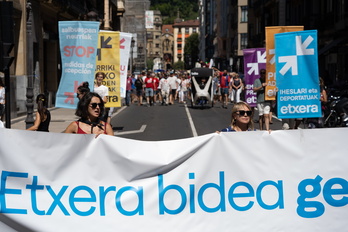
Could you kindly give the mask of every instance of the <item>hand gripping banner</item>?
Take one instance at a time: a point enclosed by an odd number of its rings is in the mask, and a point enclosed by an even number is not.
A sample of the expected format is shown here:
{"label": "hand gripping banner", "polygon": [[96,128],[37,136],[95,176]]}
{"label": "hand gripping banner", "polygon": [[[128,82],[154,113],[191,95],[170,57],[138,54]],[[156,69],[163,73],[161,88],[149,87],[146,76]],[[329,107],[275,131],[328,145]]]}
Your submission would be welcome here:
{"label": "hand gripping banner", "polygon": [[275,35],[276,65],[277,86],[278,90],[277,96],[278,118],[300,118],[321,117],[320,89],[319,84],[318,64],[317,41],[317,31],[313,30],[308,31],[304,31],[283,33]]}
{"label": "hand gripping banner", "polygon": [[99,22],[79,21],[61,21],[59,24],[59,34],[60,48],[62,63],[62,74],[56,98],[56,107],[75,109],[77,104],[76,91],[78,87],[81,83],[86,81],[89,82],[89,86],[93,87],[95,66],[96,60],[99,26]]}
{"label": "hand gripping banner", "polygon": [[301,31],[303,30],[303,26],[277,26],[273,27],[266,27],[266,54],[267,52],[266,59],[266,75],[267,85],[265,91],[265,100],[276,100],[276,85],[275,64],[275,52],[274,35],[278,33],[290,32],[295,31]]}
{"label": "hand gripping banner", "polygon": [[259,71],[266,68],[266,53],[265,48],[251,48],[249,49],[245,49],[243,50],[244,58],[244,74],[245,86],[246,90],[245,93],[245,97],[246,101],[250,106],[255,107],[257,102],[256,101],[256,93],[254,93],[253,88],[253,84],[256,79],[260,78],[260,74]]}

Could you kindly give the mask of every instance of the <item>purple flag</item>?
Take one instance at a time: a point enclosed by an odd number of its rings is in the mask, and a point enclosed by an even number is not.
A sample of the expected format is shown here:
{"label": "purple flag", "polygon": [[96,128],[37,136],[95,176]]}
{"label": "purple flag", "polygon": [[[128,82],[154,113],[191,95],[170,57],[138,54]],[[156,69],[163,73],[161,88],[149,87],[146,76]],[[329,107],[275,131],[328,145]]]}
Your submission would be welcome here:
{"label": "purple flag", "polygon": [[253,92],[253,86],[254,80],[259,78],[260,76],[259,70],[267,68],[266,67],[266,52],[265,48],[252,48],[250,49],[245,49],[243,50],[244,56],[244,69],[245,93],[245,97],[246,101],[250,106],[255,107],[257,102],[256,101],[256,93]]}

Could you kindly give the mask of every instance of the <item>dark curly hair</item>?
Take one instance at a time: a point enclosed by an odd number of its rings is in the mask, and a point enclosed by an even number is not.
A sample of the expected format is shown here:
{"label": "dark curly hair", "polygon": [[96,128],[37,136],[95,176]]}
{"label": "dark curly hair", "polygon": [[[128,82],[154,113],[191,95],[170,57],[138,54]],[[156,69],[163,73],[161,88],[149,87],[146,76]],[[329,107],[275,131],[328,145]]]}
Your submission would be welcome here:
{"label": "dark curly hair", "polygon": [[40,116],[42,123],[45,119],[45,114],[47,110],[47,99],[46,95],[42,94],[38,94],[40,95],[37,95],[36,101],[37,105],[37,110]]}
{"label": "dark curly hair", "polygon": [[94,92],[87,92],[78,103],[77,108],[75,115],[79,117],[83,120],[87,120],[89,115],[88,112],[88,108],[92,98],[95,97],[99,98],[102,105],[100,108],[100,113],[99,118],[101,118],[103,116],[105,107],[104,108],[104,103],[100,95]]}
{"label": "dark curly hair", "polygon": [[89,84],[88,82],[84,82],[77,88],[81,94],[84,94],[90,92]]}

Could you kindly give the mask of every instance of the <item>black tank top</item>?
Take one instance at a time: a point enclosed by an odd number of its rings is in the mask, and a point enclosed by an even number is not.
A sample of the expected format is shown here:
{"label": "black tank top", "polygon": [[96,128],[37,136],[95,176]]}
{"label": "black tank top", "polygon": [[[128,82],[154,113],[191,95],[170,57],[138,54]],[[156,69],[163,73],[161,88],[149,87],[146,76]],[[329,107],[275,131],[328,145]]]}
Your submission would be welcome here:
{"label": "black tank top", "polygon": [[47,109],[45,113],[46,115],[46,120],[40,123],[39,127],[38,127],[37,131],[42,131],[49,132],[49,126],[51,118],[50,112]]}

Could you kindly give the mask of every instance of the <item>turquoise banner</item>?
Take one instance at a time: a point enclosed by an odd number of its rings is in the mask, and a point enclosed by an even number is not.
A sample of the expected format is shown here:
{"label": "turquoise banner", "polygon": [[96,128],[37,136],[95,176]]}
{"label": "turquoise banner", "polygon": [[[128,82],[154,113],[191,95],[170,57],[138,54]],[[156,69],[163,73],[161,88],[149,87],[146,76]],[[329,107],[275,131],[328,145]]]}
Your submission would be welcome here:
{"label": "turquoise banner", "polygon": [[60,49],[62,64],[61,62],[62,75],[56,98],[56,107],[68,108],[75,109],[78,101],[76,95],[76,91],[79,85],[83,82],[88,81],[91,88],[93,88],[94,82],[94,76],[95,70],[98,38],[99,26],[99,22],[79,21],[63,21],[59,23],[59,33]]}
{"label": "turquoise banner", "polygon": [[277,102],[278,118],[302,118],[321,117],[320,89],[319,86],[318,61],[317,44],[317,30],[310,30],[275,34],[275,41],[276,72],[277,88]]}

